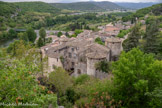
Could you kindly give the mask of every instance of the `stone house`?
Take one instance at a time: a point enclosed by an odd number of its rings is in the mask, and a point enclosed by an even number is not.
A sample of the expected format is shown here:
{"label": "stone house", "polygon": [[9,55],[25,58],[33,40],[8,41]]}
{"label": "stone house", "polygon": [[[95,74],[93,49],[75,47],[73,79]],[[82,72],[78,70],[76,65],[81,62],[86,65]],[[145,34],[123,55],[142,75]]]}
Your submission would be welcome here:
{"label": "stone house", "polygon": [[109,24],[105,26],[105,28],[98,32],[103,33],[109,35],[113,37],[117,36],[119,33],[121,29],[121,28],[118,27],[111,24]]}

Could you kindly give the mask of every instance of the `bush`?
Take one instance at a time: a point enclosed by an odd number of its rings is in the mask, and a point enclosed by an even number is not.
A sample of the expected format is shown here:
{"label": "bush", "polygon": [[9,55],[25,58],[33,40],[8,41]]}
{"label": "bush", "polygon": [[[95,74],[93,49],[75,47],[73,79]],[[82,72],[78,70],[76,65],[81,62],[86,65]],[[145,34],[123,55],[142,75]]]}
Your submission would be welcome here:
{"label": "bush", "polygon": [[76,36],[84,31],[77,29],[74,31],[74,32]]}
{"label": "bush", "polygon": [[62,32],[58,32],[57,36],[59,37],[62,36]]}
{"label": "bush", "polygon": [[95,42],[101,45],[104,45],[104,42],[102,42],[101,38],[97,37],[95,40]]}
{"label": "bush", "polygon": [[132,30],[130,29],[126,30],[120,30],[120,32],[117,36],[117,37],[122,38],[126,35]]}
{"label": "bush", "polygon": [[75,80],[75,84],[83,84],[89,80],[90,80],[90,76],[86,74],[85,74],[78,76]]}
{"label": "bush", "polygon": [[111,71],[110,67],[111,69],[111,63],[107,61],[101,61],[97,63],[96,62],[95,66],[97,70],[104,72],[109,73],[109,71]]}

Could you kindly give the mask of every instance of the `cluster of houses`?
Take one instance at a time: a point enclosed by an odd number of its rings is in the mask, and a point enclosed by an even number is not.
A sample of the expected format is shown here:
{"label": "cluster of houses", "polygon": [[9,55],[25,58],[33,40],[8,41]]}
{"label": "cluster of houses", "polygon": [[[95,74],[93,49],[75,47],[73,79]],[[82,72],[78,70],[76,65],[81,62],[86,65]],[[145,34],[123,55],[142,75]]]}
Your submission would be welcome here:
{"label": "cluster of houses", "polygon": [[[77,76],[81,75],[82,74],[86,74],[94,76],[98,78],[104,78],[108,76],[109,75],[96,69],[95,64],[101,61],[105,60],[109,62],[118,60],[118,56],[119,57],[122,50],[122,39],[116,37],[122,28],[123,30],[124,28],[121,24],[121,28],[119,27],[119,23],[117,26],[111,25],[113,24],[109,24],[104,27],[98,32],[94,32],[90,30],[85,30],[81,33],[75,38],[69,38],[64,35],[60,37],[54,36],[55,35],[47,36],[52,38],[52,43],[49,44],[45,46],[41,47],[42,57],[48,57],[48,67],[44,70],[47,71],[47,74],[53,71],[54,71],[55,67],[62,67],[70,73],[70,75]],[[95,42],[95,38],[100,37],[101,39],[105,44],[106,45],[101,45]]]}

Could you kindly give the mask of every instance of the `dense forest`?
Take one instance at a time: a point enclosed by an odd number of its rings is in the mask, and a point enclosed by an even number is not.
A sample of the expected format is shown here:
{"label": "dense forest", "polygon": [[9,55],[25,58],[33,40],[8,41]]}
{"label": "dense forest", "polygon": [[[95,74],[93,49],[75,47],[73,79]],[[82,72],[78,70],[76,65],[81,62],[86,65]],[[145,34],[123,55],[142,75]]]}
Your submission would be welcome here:
{"label": "dense forest", "polygon": [[60,12],[61,10],[54,7],[54,6],[47,4],[49,3],[39,2],[20,2],[16,3],[13,3],[20,8],[22,13],[27,12],[27,11],[30,12],[36,12],[49,13],[56,14]]}

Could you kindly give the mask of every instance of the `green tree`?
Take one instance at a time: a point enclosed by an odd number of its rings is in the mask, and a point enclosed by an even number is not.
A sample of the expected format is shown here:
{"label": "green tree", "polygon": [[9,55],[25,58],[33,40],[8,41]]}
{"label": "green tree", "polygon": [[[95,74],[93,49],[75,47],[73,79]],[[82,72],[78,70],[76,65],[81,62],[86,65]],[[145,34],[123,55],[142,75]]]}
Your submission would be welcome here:
{"label": "green tree", "polygon": [[101,45],[105,45],[104,44],[101,39],[102,38],[97,37],[95,40],[95,42]]}
{"label": "green tree", "polygon": [[62,32],[58,32],[57,36],[60,37],[62,34]]}
{"label": "green tree", "polygon": [[68,74],[64,69],[60,67],[56,67],[55,71],[51,73],[50,72],[49,79],[50,83],[54,85],[55,85],[56,88],[59,93],[64,94],[67,89],[72,86],[72,82],[71,78]]}
{"label": "green tree", "polygon": [[68,37],[69,37],[69,33],[67,32],[64,34]]}
{"label": "green tree", "polygon": [[160,108],[162,105],[162,86],[160,87],[154,88],[156,89],[152,92],[149,92],[145,94],[151,98],[151,102],[148,104],[153,108]]}
{"label": "green tree", "polygon": [[77,35],[76,36],[84,31],[77,29],[73,32]]}
{"label": "green tree", "polygon": [[113,71],[114,79],[113,77],[114,87],[114,97],[117,102],[122,101],[122,106],[124,107],[133,108],[137,108],[141,107],[144,108],[148,108],[149,106],[149,104],[148,104],[151,100],[151,98],[145,94],[148,92],[152,92],[154,91],[156,87],[160,87],[162,83],[162,61],[160,61],[154,60],[153,56],[148,54],[145,54],[138,49],[135,48],[133,49],[127,53],[123,52],[120,57],[119,61],[113,63]]}
{"label": "green tree", "polygon": [[110,69],[111,71],[110,67],[110,65],[111,67],[110,62],[103,60],[105,61],[101,61],[95,64],[96,69],[101,71],[104,72],[109,73]]}
{"label": "green tree", "polygon": [[153,19],[148,23],[150,24],[147,24],[145,37],[146,41],[144,47],[144,51],[147,53],[153,53],[157,54],[159,52],[160,46],[160,42],[159,41],[161,37],[162,39],[162,36],[159,36],[159,31],[158,24],[159,26],[158,22],[159,24],[158,20]]}
{"label": "green tree", "polygon": [[26,32],[24,33],[18,33],[18,38],[21,40],[23,40],[27,42],[29,41],[28,37]]}
{"label": "green tree", "polygon": [[29,40],[29,41],[34,43],[36,38],[37,37],[35,32],[34,29],[30,28],[29,29],[28,28],[26,32]]}
{"label": "green tree", "polygon": [[38,47],[42,47],[44,44],[43,39],[39,37],[38,42],[37,40],[37,45]]}
{"label": "green tree", "polygon": [[11,29],[8,31],[9,40],[10,39],[12,39],[17,37],[17,34],[15,30]]}
{"label": "green tree", "polygon": [[39,34],[42,39],[43,39],[44,43],[45,43],[46,32],[44,28],[42,28],[39,30]]}
{"label": "green tree", "polygon": [[131,33],[128,35],[128,39],[124,41],[123,45],[124,51],[128,52],[129,51],[133,48],[134,48],[138,47],[139,43],[139,40],[141,35],[140,31],[140,27],[139,24],[136,24],[132,29]]}
{"label": "green tree", "polygon": [[57,98],[55,94],[54,94],[50,91],[44,86],[39,85],[39,83],[40,82],[36,81],[36,76],[40,70],[40,55],[36,48],[32,48],[29,50],[26,48],[20,46],[22,44],[18,44],[19,46],[15,46],[19,48],[19,51],[16,52],[20,52],[20,50],[26,52],[20,57],[22,58],[17,59],[17,57],[13,59],[11,59],[10,55],[6,54],[4,50],[3,52],[0,48],[0,83],[0,103],[15,103],[18,105],[21,103],[32,103],[37,104],[36,107],[48,107],[50,103],[51,105],[52,103],[53,107],[57,107]]}

